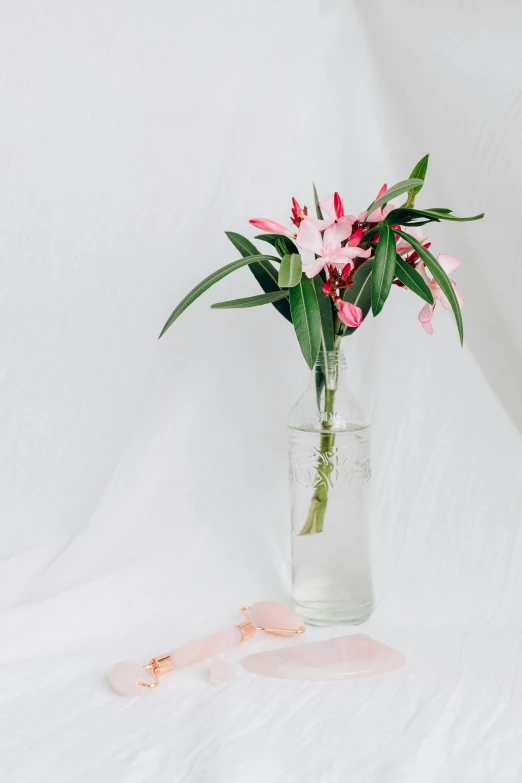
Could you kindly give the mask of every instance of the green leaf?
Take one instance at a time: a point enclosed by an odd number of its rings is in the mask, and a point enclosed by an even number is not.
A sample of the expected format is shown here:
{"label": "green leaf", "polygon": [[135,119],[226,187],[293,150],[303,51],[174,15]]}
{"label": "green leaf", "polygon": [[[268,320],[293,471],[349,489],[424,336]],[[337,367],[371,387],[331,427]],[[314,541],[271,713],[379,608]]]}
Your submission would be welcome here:
{"label": "green leaf", "polygon": [[202,294],[221,279],[240,268],[258,261],[268,261],[273,260],[273,256],[259,255],[255,255],[239,259],[224,266],[209,275],[189,292],[181,301],[174,310],[165,324],[159,336],[161,338],[163,335],[184,311]]}
{"label": "green leaf", "polygon": [[279,244],[281,248],[281,242],[284,243],[285,252],[280,253],[281,256],[294,253],[297,254],[300,252],[294,243],[290,238],[283,235],[275,234],[261,234],[263,235],[258,235],[254,238],[265,241],[269,243],[277,249],[277,240],[282,240]]}
{"label": "green leaf", "polygon": [[391,187],[378,199],[370,205],[367,211],[366,217],[381,206],[390,202],[394,198],[406,192],[414,187],[420,185],[422,188],[423,181],[420,179],[408,179],[395,184]]}
{"label": "green leaf", "polygon": [[[371,284],[373,265],[373,259],[370,259],[361,265],[354,275],[352,287],[344,290],[343,300],[349,302],[361,308],[363,315],[363,321],[369,313],[371,306]],[[343,336],[349,335],[356,331],[358,327],[344,327]]]}
{"label": "green leaf", "polygon": [[319,205],[319,200],[315,184],[313,184],[313,189],[314,199],[316,214],[317,218],[321,220],[323,219],[323,214],[320,206]]}
{"label": "green leaf", "polygon": [[406,232],[396,229],[395,232],[405,239],[418,254],[429,270],[449,301],[455,316],[461,342],[463,345],[463,327],[462,316],[459,303],[452,284],[447,275],[435,257],[427,250],[412,236]]}
{"label": "green leaf", "polygon": [[396,244],[394,234],[389,225],[385,223],[382,226],[380,235],[375,252],[374,264],[373,265],[371,302],[373,315],[376,316],[380,313],[389,294],[395,274],[396,254]]}
{"label": "green leaf", "polygon": [[321,319],[319,306],[314,286],[311,280],[303,276],[299,285],[291,288],[289,294],[291,311],[295,330],[300,347],[308,366],[312,369],[318,356],[321,344]]}
{"label": "green leaf", "polygon": [[227,237],[241,254],[244,257],[251,255],[258,255],[259,252],[253,243],[248,239],[242,235],[238,234],[238,233],[226,231],[225,233]]}
{"label": "green leaf", "polygon": [[320,275],[316,275],[313,280],[320,311],[321,319],[321,325],[323,338],[326,351],[334,351],[334,313],[331,298],[324,293],[322,289],[323,281]]}
{"label": "green leaf", "polygon": [[211,305],[211,309],[230,309],[256,307],[277,301],[287,297],[288,293],[285,291],[281,291],[277,292],[267,293],[250,297],[216,303]]}
{"label": "green leaf", "polygon": [[473,216],[467,217],[459,217],[454,215],[450,212],[446,212],[439,209],[427,209],[421,211],[423,215],[428,217],[432,216],[437,219],[444,220],[454,221],[459,222],[466,222],[478,220],[484,217],[485,213],[481,213]]}
{"label": "green leaf", "polygon": [[276,241],[275,244],[275,248],[279,256],[282,258],[287,254],[286,244],[280,236]]}
{"label": "green leaf", "polygon": [[407,288],[415,293],[425,301],[432,305],[434,304],[433,294],[423,278],[418,271],[405,261],[401,256],[397,254],[396,259],[395,275]]}
{"label": "green leaf", "polygon": [[473,216],[460,218],[452,214],[450,210],[436,209],[430,209],[420,210],[410,207],[400,207],[391,211],[385,218],[385,222],[391,225],[403,225],[415,220],[415,225],[421,225],[417,221],[425,217],[423,224],[426,222],[438,222],[445,220],[460,222],[465,222],[477,220],[484,217],[484,213]]}
{"label": "green leaf", "polygon": [[442,214],[432,215],[429,216],[423,215],[422,211],[416,209],[412,207],[399,207],[392,210],[383,220],[390,225],[403,225],[414,221],[414,225],[418,225],[423,218],[422,224],[430,222],[439,222],[442,217]]}
{"label": "green leaf", "polygon": [[[410,175],[410,179],[419,179],[424,182],[428,168],[429,154],[427,154],[417,163]],[[422,183],[408,191],[408,198],[406,202],[406,206],[413,206],[417,194],[422,188]]]}
{"label": "green leaf", "polygon": [[302,263],[301,256],[297,254],[287,254],[282,259],[278,279],[278,283],[281,288],[290,288],[296,286],[300,282],[302,274]]}
{"label": "green leaf", "polygon": [[[270,261],[259,261],[249,265],[250,270],[265,293],[272,293],[281,291],[278,284],[278,273],[276,269]],[[248,239],[241,235],[234,232],[225,232],[227,236],[244,258],[250,255],[259,255],[259,251]],[[282,299],[273,301],[274,308],[291,323],[292,321],[288,299]]]}

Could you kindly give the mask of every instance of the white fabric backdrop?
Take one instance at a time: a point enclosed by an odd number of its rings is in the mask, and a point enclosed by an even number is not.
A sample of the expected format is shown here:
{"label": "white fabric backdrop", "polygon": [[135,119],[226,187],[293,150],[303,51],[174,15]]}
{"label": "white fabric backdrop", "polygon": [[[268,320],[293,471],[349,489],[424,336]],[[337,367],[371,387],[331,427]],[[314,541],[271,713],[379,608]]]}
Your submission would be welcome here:
{"label": "white fabric backdrop", "polygon": [[[393,783],[518,783],[522,777],[520,710],[522,703],[521,514],[522,332],[517,307],[522,285],[516,247],[517,215],[520,209],[521,9],[519,3],[294,0],[178,2],[21,0],[0,3],[0,172],[0,379],[1,645],[2,675],[0,765],[2,783],[193,782],[275,781]],[[201,670],[179,677],[141,701],[122,701],[109,692],[103,677],[113,659],[141,659],[237,620],[236,606],[261,599],[289,600],[285,421],[307,375],[290,327],[269,308],[240,313],[211,312],[209,302],[257,291],[247,269],[230,277],[186,313],[162,342],[155,339],[169,311],[195,282],[236,255],[222,233],[226,229],[248,233],[248,218],[260,214],[286,223],[291,194],[308,203],[313,178],[324,195],[338,188],[353,211],[367,204],[382,183],[402,179],[426,151],[432,155],[423,204],[452,206],[459,214],[488,213],[483,223],[432,229],[434,248],[463,258],[458,281],[466,296],[466,347],[460,350],[452,318],[436,312],[434,338],[426,336],[415,319],[420,305],[397,289],[381,317],[347,346],[354,382],[372,410],[374,464],[373,553],[377,606],[368,631],[407,652],[408,667],[394,676],[339,685],[279,683],[239,672],[228,689],[212,690]]]}

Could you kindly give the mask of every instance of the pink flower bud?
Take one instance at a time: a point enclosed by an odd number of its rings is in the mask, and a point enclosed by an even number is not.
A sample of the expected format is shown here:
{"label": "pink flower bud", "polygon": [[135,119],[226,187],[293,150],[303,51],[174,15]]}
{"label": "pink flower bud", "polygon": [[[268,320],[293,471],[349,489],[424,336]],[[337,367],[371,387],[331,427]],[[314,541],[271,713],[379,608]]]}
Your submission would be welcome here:
{"label": "pink flower bud", "polygon": [[360,227],[352,233],[348,242],[348,246],[352,247],[356,247],[359,245],[364,233],[362,227]]}
{"label": "pink flower bud", "polygon": [[344,208],[342,200],[338,192],[334,192],[334,206],[335,212],[337,219],[338,219],[344,216]]}
{"label": "pink flower bud", "polygon": [[361,308],[349,302],[339,300],[337,303],[338,311],[338,315],[341,321],[350,327],[358,327],[362,323],[363,317]]}
{"label": "pink flower bud", "polygon": [[291,238],[295,238],[295,235],[288,229],[282,225],[274,221],[266,219],[256,218],[249,221],[255,227],[270,233],[280,234],[285,235]]}

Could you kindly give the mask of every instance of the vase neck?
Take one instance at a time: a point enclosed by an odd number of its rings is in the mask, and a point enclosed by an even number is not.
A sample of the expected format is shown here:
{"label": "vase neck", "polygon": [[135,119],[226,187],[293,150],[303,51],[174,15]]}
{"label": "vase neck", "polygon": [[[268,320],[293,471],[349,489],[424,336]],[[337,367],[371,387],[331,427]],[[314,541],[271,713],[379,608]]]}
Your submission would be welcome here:
{"label": "vase neck", "polygon": [[340,378],[346,366],[346,360],[343,350],[338,350],[325,352],[321,351],[320,352],[312,372],[314,384],[320,379],[326,383],[326,387],[333,390],[337,389]]}

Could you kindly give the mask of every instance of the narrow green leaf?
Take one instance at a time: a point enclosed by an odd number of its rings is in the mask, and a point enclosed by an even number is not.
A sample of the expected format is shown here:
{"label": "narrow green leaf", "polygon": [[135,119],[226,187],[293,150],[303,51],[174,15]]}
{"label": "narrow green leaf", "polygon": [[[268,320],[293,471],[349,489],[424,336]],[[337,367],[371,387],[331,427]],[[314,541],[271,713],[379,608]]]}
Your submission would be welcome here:
{"label": "narrow green leaf", "polygon": [[230,309],[255,307],[275,302],[287,297],[288,293],[284,291],[261,294],[250,297],[216,303],[211,305],[211,309]]}
{"label": "narrow green leaf", "polygon": [[310,369],[314,367],[321,345],[321,319],[319,306],[314,286],[311,280],[303,276],[300,283],[289,290],[291,312],[298,341],[303,355]]}
{"label": "narrow green leaf", "polygon": [[275,244],[275,248],[278,254],[281,258],[282,259],[287,253],[286,244],[280,236],[276,241]]}
{"label": "narrow green leaf", "polygon": [[[429,154],[427,154],[417,163],[410,175],[410,179],[420,179],[424,182],[428,168]],[[422,185],[418,185],[408,191],[408,198],[406,202],[406,206],[413,206],[417,193],[422,189]]]}
{"label": "narrow green leaf", "polygon": [[240,268],[257,261],[268,261],[273,260],[273,256],[260,255],[256,255],[239,259],[226,265],[215,271],[208,276],[196,286],[184,297],[171,314],[159,335],[160,339],[163,335],[184,311],[202,294],[221,279]]}
{"label": "narrow green leaf", "polygon": [[408,179],[395,184],[391,187],[378,199],[370,205],[367,211],[367,216],[377,209],[381,206],[390,202],[394,198],[406,192],[412,188],[419,185],[422,186],[423,182],[421,179]]}
{"label": "narrow green leaf", "polygon": [[[364,320],[368,314],[371,308],[371,284],[373,265],[373,259],[370,259],[361,265],[354,275],[352,288],[345,289],[343,299],[361,308]],[[350,327],[344,326],[343,336],[350,335],[361,327]]]}
{"label": "narrow green leaf", "polygon": [[[280,288],[277,282],[278,278],[278,273],[276,269],[270,261],[259,261],[249,265],[250,270],[265,293],[279,292]],[[244,257],[251,255],[259,255],[257,248],[245,237],[234,232],[225,232],[228,238],[240,253]],[[274,301],[273,304],[276,310],[291,323],[292,321],[289,303],[286,298]]]}
{"label": "narrow green leaf", "polygon": [[466,222],[478,220],[484,217],[485,213],[481,213],[473,216],[467,217],[459,217],[454,215],[449,212],[445,212],[441,210],[437,209],[427,209],[421,211],[423,215],[428,217],[432,216],[438,219],[443,220],[462,222]]}
{"label": "narrow green leaf", "polygon": [[318,219],[322,220],[323,218],[323,214],[320,206],[319,205],[319,199],[316,188],[315,183],[313,185],[314,202],[315,204],[316,215]]}
{"label": "narrow green leaf", "polygon": [[452,284],[447,275],[435,257],[427,250],[412,236],[406,232],[396,229],[395,232],[405,239],[418,254],[429,270],[447,298],[452,308],[458,328],[461,344],[463,344],[463,327],[462,316],[459,303]]}
{"label": "narrow green leaf", "polygon": [[258,255],[259,252],[253,243],[247,238],[240,234],[233,232],[225,231],[226,236],[240,253],[244,257],[251,255]]}
{"label": "narrow green leaf", "polygon": [[396,253],[396,244],[394,234],[389,225],[385,223],[382,226],[380,235],[375,252],[372,279],[372,297],[371,302],[373,315],[376,316],[380,313],[389,294],[395,273]]}
{"label": "narrow green leaf", "polygon": [[394,209],[385,217],[385,222],[391,225],[402,225],[407,224],[414,220],[416,225],[418,225],[418,220],[423,218],[427,219],[422,222],[439,222],[442,220],[461,222],[467,222],[477,220],[484,217],[484,213],[473,216],[461,218],[452,214],[450,210],[434,209],[428,209],[420,210],[407,206]]}
{"label": "narrow green leaf", "polygon": [[279,272],[278,283],[281,288],[290,288],[296,286],[300,282],[302,275],[302,260],[300,255],[296,254],[287,254],[282,259]]}
{"label": "narrow green leaf", "polygon": [[423,278],[418,271],[405,261],[401,256],[397,254],[396,261],[395,274],[400,281],[410,290],[430,304],[434,304],[433,294]]}
{"label": "narrow green leaf", "polygon": [[281,242],[285,244],[284,245],[284,252],[281,253],[281,256],[288,254],[294,253],[298,254],[299,250],[294,243],[290,238],[283,235],[275,234],[261,234],[263,235],[258,235],[254,238],[265,241],[269,243],[277,249],[277,241],[280,240],[281,241],[279,244],[281,248]]}
{"label": "narrow green leaf", "polygon": [[320,275],[316,275],[313,280],[320,311],[321,319],[321,325],[323,338],[326,351],[334,351],[334,314],[331,297],[326,295],[322,289],[323,281]]}
{"label": "narrow green leaf", "polygon": [[422,211],[411,207],[399,207],[392,210],[383,220],[390,225],[403,225],[408,224],[414,221],[414,225],[417,225],[420,220],[425,217],[423,224],[430,222],[439,222],[442,217],[442,214],[431,215],[429,216],[423,215]]}

